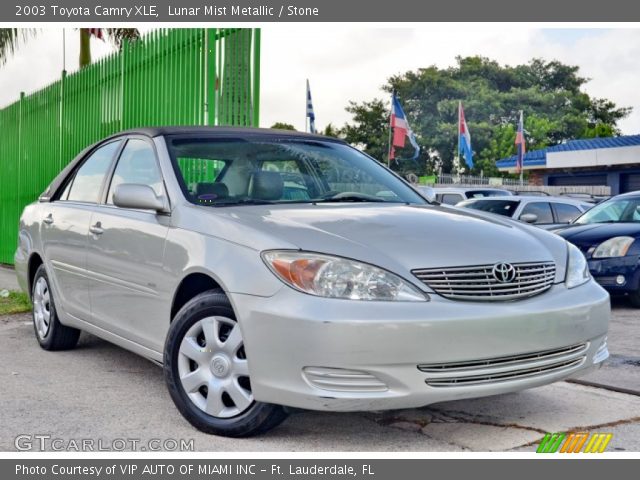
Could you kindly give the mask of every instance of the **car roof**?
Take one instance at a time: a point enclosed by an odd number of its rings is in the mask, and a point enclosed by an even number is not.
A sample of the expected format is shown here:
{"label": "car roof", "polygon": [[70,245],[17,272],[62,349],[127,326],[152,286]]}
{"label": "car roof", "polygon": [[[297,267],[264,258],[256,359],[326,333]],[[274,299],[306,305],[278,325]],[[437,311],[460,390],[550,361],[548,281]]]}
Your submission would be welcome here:
{"label": "car roof", "polygon": [[114,134],[101,141],[126,135],[132,135],[137,134],[152,137],[171,135],[235,136],[268,135],[275,136],[280,138],[285,137],[311,139],[344,143],[344,141],[336,138],[315,134],[290,130],[273,129],[250,127],[210,126],[164,126],[162,127],[155,127],[135,128],[122,131]]}
{"label": "car roof", "polygon": [[503,197],[485,197],[469,199],[469,201],[476,200],[502,201],[506,200],[517,201],[523,201],[546,202],[552,201],[558,203],[565,203],[575,205],[585,205],[589,203],[583,200],[575,199],[568,197],[549,196],[527,195],[518,195],[511,198],[506,199]]}
{"label": "car roof", "polygon": [[[436,193],[463,193],[469,191],[479,191],[477,190],[486,191],[490,191],[505,192],[505,196],[508,196],[512,193],[505,189],[493,187],[487,187],[479,185],[475,187],[432,187]],[[424,185],[421,187],[428,187],[428,185]]]}

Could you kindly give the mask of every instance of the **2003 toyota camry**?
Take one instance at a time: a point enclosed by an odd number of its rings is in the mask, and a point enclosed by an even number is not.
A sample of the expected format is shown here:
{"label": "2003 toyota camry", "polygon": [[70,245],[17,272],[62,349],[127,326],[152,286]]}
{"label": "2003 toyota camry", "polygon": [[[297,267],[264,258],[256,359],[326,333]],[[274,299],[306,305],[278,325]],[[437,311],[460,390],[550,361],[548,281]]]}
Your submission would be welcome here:
{"label": "2003 toyota camry", "polygon": [[591,279],[583,253],[560,237],[520,223],[481,212],[444,207],[430,202],[376,161],[343,142],[319,136],[254,129],[176,127],[134,130],[112,136],[82,152],[23,213],[15,262],[21,286],[32,294],[35,334],[44,350],[72,349],[82,329],[162,364],[170,394],[181,414],[198,429],[219,435],[246,436],[266,431],[284,420],[289,406],[317,410],[345,411],[417,407],[440,401],[497,394],[538,386],[576,375],[601,363],[608,355],[606,336],[610,312],[608,294]]}

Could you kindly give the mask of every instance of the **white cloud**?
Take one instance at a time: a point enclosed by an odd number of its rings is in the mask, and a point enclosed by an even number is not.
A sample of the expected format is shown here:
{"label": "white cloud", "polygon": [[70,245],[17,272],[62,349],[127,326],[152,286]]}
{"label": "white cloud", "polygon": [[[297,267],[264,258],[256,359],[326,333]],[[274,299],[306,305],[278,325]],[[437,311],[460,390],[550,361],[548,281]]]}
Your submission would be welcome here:
{"label": "white cloud", "polygon": [[[589,94],[611,99],[621,106],[633,106],[636,111],[621,124],[624,134],[640,133],[640,91],[637,87],[640,70],[637,60],[640,55],[640,29],[586,30],[544,30],[514,25],[482,25],[426,24],[417,28],[373,28],[355,24],[338,25],[328,24],[283,25],[265,25],[262,30],[262,80],[261,124],[266,127],[277,121],[292,123],[301,130],[305,125],[305,78],[310,79],[318,127],[322,128],[329,122],[339,125],[350,119],[344,108],[350,100],[365,100],[383,96],[380,87],[391,75],[434,64],[440,67],[454,65],[456,55],[482,55],[507,64],[523,63],[534,57],[553,59],[580,66],[582,75],[592,79],[584,88]],[[0,68],[0,106],[18,100],[20,91],[31,92],[59,78],[62,67],[62,34],[60,29],[45,29],[4,66]],[[67,28],[67,70],[77,69],[78,45],[78,31]],[[92,45],[95,58],[113,51],[108,44],[94,39]]]}

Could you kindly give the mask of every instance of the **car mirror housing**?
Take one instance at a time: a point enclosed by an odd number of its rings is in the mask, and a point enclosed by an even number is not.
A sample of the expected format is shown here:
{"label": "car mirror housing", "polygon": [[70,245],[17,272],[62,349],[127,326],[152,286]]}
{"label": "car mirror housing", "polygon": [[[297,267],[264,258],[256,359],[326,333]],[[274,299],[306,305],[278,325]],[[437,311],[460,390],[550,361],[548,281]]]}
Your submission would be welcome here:
{"label": "car mirror housing", "polygon": [[527,213],[520,216],[520,220],[526,223],[533,224],[537,222],[538,218],[539,217],[535,214],[531,213]]}
{"label": "car mirror housing", "polygon": [[168,212],[165,197],[156,195],[152,187],[141,184],[122,184],[116,187],[113,197],[113,204],[121,208],[125,208],[147,210],[153,210],[159,213],[164,213]]}

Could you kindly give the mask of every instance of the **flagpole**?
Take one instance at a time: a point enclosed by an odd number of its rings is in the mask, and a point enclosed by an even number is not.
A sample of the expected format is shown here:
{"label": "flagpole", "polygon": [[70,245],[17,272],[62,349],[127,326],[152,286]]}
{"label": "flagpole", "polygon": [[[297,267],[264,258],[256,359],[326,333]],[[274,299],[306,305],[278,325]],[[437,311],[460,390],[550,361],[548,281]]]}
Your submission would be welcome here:
{"label": "flagpole", "polygon": [[[520,169],[520,186],[523,186],[523,180],[524,160],[524,155],[523,153],[522,157]],[[524,135],[523,114],[523,110],[521,110],[520,113],[520,119],[522,126],[522,132],[523,138],[524,140]],[[521,145],[521,151],[523,147]]]}
{"label": "flagpole", "polygon": [[390,104],[389,117],[389,121],[388,119],[389,124],[388,147],[387,166],[390,170],[391,155],[392,147],[392,141],[393,129],[391,121],[393,112],[393,98],[395,94],[395,90],[394,92],[393,90]]}
{"label": "flagpole", "polygon": [[461,130],[460,128],[461,124],[461,101],[459,101],[458,110],[457,134],[458,137],[456,159],[456,173],[459,174],[460,166],[460,152],[461,142],[460,144]]}

